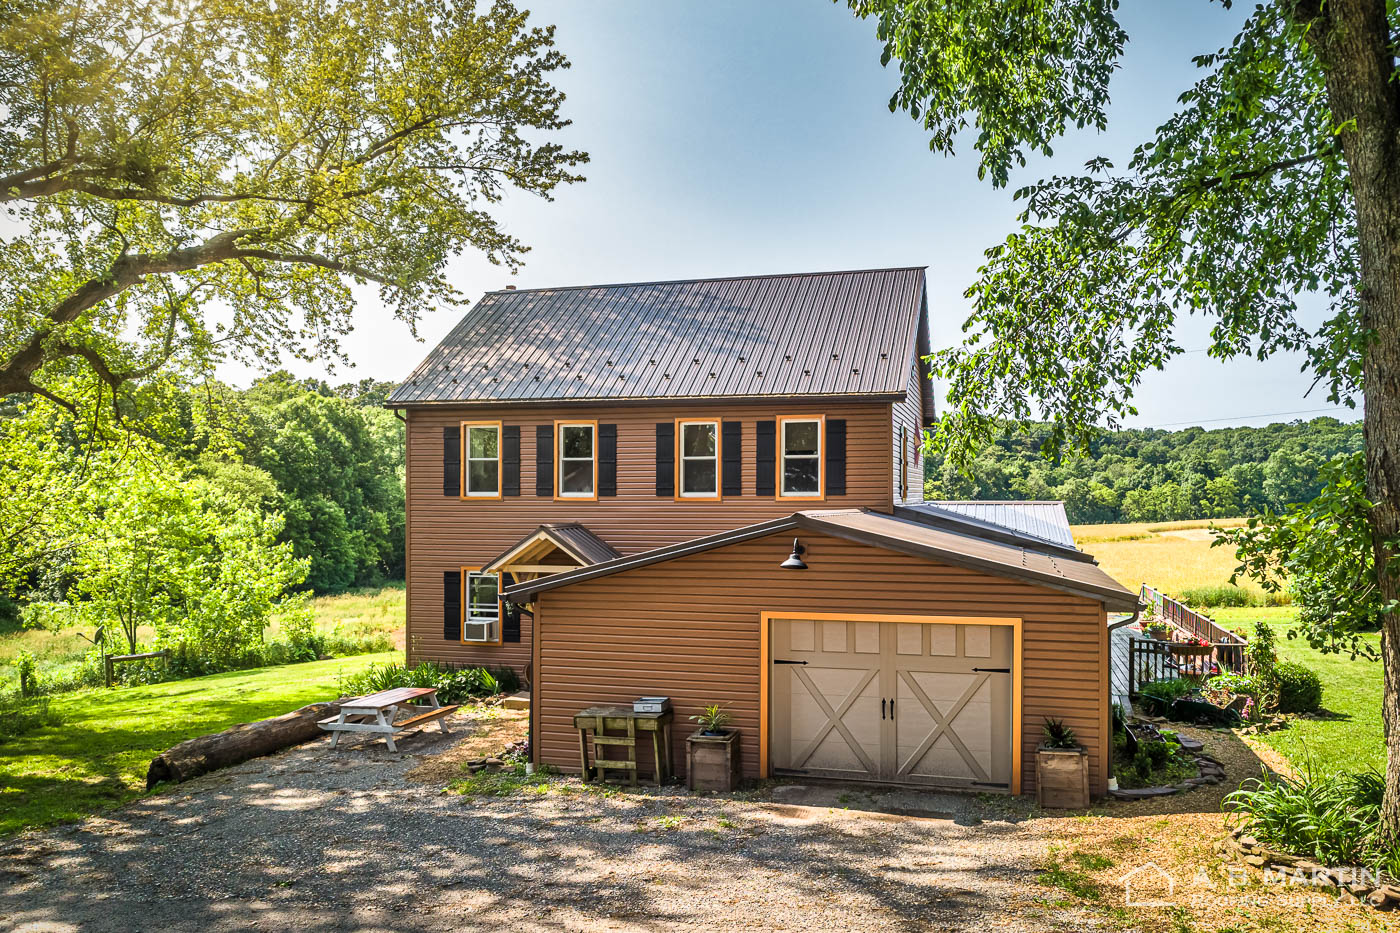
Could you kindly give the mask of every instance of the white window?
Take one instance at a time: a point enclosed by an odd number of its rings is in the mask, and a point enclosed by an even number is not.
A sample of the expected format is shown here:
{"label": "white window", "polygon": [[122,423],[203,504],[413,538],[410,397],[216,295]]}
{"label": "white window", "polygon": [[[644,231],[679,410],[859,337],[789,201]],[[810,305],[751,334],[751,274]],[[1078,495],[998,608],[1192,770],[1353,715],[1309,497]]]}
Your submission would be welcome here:
{"label": "white window", "polygon": [[582,498],[594,498],[596,486],[596,425],[589,423],[559,423],[557,428],[558,462],[557,476],[558,492],[559,497]]}
{"label": "white window", "polygon": [[461,638],[465,642],[478,642],[495,643],[501,641],[500,620],[499,580],[496,573],[472,572],[464,574],[464,619]]}
{"label": "white window", "polygon": [[678,470],[679,476],[677,485],[682,498],[717,498],[719,494],[719,422],[681,422],[680,426]]}
{"label": "white window", "polygon": [[818,419],[785,419],[780,422],[780,461],[779,466],[780,496],[820,498],[822,494],[822,464],[823,420]]}
{"label": "white window", "polygon": [[500,424],[495,424],[464,425],[464,488],[466,497],[500,497]]}

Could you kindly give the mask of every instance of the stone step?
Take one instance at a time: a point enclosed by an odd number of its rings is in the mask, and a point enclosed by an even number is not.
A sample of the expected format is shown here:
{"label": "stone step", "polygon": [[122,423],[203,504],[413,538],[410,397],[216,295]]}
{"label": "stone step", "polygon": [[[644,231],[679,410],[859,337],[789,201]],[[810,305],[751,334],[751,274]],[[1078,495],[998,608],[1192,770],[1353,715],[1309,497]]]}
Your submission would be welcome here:
{"label": "stone step", "polygon": [[528,691],[521,691],[505,698],[502,704],[505,709],[522,710],[528,710],[530,707],[530,695]]}

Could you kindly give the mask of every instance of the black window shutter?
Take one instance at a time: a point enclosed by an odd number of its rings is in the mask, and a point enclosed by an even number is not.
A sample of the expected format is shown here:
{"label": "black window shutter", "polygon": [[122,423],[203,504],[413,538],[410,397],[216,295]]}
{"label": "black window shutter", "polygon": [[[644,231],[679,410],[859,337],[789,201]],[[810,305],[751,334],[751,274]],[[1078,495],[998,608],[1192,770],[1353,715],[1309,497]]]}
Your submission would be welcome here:
{"label": "black window shutter", "polygon": [[520,496],[520,426],[504,426],[501,447],[501,488],[503,496]]}
{"label": "black window shutter", "polygon": [[762,496],[770,496],[775,494],[776,457],[776,422],[771,420],[756,422],[756,494]]}
{"label": "black window shutter", "polygon": [[656,496],[661,497],[673,497],[675,492],[674,482],[675,474],[675,429],[674,422],[661,422],[656,424]]}
{"label": "black window shutter", "polygon": [[724,421],[722,425],[722,493],[726,496],[742,496],[742,465],[743,461],[742,436],[742,423],[738,421]]}
{"label": "black window shutter", "polygon": [[541,425],[536,427],[536,495],[542,497],[552,497],[554,493],[553,438],[553,425]]}
{"label": "black window shutter", "polygon": [[617,424],[599,424],[598,429],[598,496],[617,496]]}
{"label": "black window shutter", "polygon": [[521,639],[521,606],[502,598],[501,607],[502,629],[502,643],[519,643]]}
{"label": "black window shutter", "polygon": [[461,604],[462,582],[462,575],[460,571],[446,571],[444,575],[444,639],[450,641],[461,641],[462,629],[462,608]]}
{"label": "black window shutter", "polygon": [[846,495],[846,431],[847,425],[845,419],[829,419],[825,421],[826,431],[825,470],[826,470],[825,491],[828,496]]}
{"label": "black window shutter", "polygon": [[461,489],[461,431],[460,426],[443,427],[443,492],[445,496],[459,497]]}

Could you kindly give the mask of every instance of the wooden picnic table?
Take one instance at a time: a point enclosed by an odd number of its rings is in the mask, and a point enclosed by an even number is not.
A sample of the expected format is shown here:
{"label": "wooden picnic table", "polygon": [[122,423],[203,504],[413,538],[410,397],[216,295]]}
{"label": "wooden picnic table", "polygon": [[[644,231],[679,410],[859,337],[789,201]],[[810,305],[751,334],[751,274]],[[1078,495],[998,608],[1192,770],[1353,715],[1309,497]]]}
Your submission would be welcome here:
{"label": "wooden picnic table", "polygon": [[[443,733],[449,732],[444,718],[457,709],[456,705],[442,706],[436,696],[436,687],[399,687],[348,700],[341,704],[338,715],[324,719],[318,723],[322,729],[333,732],[332,748],[337,747],[340,735],[345,732],[365,732],[383,735],[389,751],[395,752],[394,734],[437,720]],[[402,709],[417,714],[395,723],[394,716]],[[427,701],[418,705],[412,701]]]}
{"label": "wooden picnic table", "polygon": [[[580,711],[574,715],[574,726],[579,732],[582,780],[587,783],[590,779],[590,770],[596,771],[599,781],[605,780],[606,770],[628,771],[629,781],[635,787],[637,780],[636,740],[638,732],[651,732],[657,787],[671,774],[671,725],[674,713],[670,709],[655,713],[637,712],[626,706],[594,706]],[[600,755],[601,749],[610,746],[621,746],[627,749],[627,759],[616,759]],[[590,767],[588,748],[588,730],[593,732],[592,742],[594,747],[593,761]],[[626,735],[607,735],[607,729],[626,730]]]}

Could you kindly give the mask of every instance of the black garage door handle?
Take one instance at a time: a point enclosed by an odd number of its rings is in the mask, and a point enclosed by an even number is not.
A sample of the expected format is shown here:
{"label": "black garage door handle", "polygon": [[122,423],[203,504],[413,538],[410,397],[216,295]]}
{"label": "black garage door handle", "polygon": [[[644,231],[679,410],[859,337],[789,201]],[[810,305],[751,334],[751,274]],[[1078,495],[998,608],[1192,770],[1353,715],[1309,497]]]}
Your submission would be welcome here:
{"label": "black garage door handle", "polygon": [[774,659],[772,663],[779,665],[806,665],[808,662],[804,660],[792,660]]}
{"label": "black garage door handle", "polygon": [[1010,668],[988,668],[974,667],[971,671],[976,672],[1007,673],[1011,672]]}

